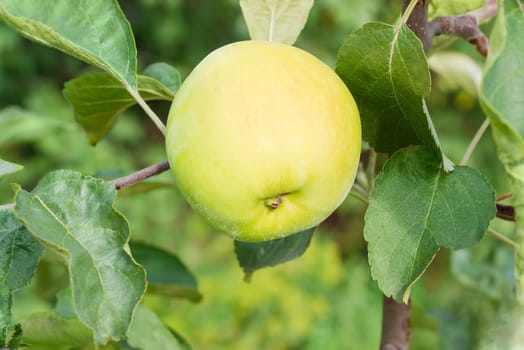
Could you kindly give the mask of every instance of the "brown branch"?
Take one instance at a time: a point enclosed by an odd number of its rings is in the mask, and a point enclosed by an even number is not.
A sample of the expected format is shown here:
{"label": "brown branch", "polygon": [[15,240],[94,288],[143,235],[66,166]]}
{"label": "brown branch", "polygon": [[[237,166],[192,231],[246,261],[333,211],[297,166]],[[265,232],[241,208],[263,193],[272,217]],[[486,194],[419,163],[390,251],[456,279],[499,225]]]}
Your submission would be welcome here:
{"label": "brown branch", "polygon": [[427,33],[431,40],[433,36],[444,35],[451,35],[460,37],[466,40],[475,46],[478,52],[483,56],[487,56],[488,50],[488,39],[484,33],[480,30],[479,25],[482,22],[496,15],[497,11],[497,5],[496,0],[488,0],[483,8],[461,15],[437,17],[428,24],[428,29]]}
{"label": "brown branch", "polygon": [[[413,11],[410,16],[406,24],[416,35],[421,41],[423,43],[424,51],[427,53],[431,45],[432,35],[429,35],[428,28],[427,8],[429,4],[430,0],[419,0]],[[403,0],[402,8],[402,12],[404,12],[409,4],[411,0]]]}
{"label": "brown branch", "polygon": [[411,307],[411,302],[409,299],[408,304],[401,303],[397,303],[394,299],[383,296],[383,309],[382,330],[380,350],[408,350],[410,331],[410,327],[409,323]]}
{"label": "brown branch", "polygon": [[117,190],[119,190],[134,184],[150,177],[161,173],[169,169],[169,165],[168,161],[164,161],[153,165],[126,176],[115,179],[110,182],[114,185]]}

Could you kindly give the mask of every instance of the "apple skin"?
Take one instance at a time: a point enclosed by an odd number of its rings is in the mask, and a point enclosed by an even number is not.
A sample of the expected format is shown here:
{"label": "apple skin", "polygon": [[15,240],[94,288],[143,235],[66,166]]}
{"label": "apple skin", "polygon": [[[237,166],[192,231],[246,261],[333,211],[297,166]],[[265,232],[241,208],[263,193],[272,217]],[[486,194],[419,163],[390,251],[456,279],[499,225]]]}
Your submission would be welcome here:
{"label": "apple skin", "polygon": [[177,92],[169,113],[166,134],[166,148],[169,162],[180,190],[191,206],[219,230],[241,241],[256,242],[280,238],[316,226],[335,210],[346,197],[354,181],[359,161],[361,145],[361,126],[357,107],[348,89],[332,69],[310,54],[293,46],[262,41],[243,41],[224,46],[210,53],[190,74]]}

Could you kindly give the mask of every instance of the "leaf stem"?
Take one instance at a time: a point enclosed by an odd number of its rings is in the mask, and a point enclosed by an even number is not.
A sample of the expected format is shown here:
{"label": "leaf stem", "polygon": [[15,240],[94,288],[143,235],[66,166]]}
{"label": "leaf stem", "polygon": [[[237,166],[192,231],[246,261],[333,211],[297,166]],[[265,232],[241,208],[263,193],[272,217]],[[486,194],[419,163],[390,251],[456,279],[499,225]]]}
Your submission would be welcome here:
{"label": "leaf stem", "polygon": [[111,181],[117,190],[119,190],[134,184],[155,175],[162,173],[170,168],[168,161],[164,161],[153,165],[137,171],[129,175],[118,178]]}
{"label": "leaf stem", "polygon": [[486,232],[496,239],[509,246],[516,250],[518,250],[518,246],[516,242],[502,234],[488,227],[486,230]]}
{"label": "leaf stem", "polygon": [[166,127],[158,116],[149,106],[141,96],[138,91],[131,87],[128,83],[124,81],[123,83],[126,89],[153,122],[163,135],[165,135]]}
{"label": "leaf stem", "polygon": [[486,118],[475,134],[467,148],[462,159],[460,163],[461,166],[466,165],[470,158],[474,150],[478,144],[481,138],[489,126],[490,125],[489,120],[490,119]]}

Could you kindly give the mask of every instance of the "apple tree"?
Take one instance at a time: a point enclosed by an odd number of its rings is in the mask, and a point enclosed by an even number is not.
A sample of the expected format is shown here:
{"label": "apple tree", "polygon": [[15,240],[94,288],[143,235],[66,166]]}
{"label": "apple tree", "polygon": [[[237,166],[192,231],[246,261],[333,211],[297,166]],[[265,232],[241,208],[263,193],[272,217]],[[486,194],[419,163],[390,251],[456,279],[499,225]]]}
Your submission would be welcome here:
{"label": "apple tree", "polygon": [[[132,27],[116,0],[0,0],[0,18],[11,30],[32,41],[58,50],[94,68],[64,83],[63,96],[71,106],[71,116],[84,131],[88,143],[93,146],[110,136],[122,112],[137,105],[156,127],[155,134],[167,136],[166,158],[125,176],[104,177],[61,168],[43,175],[34,187],[24,188],[16,178],[33,164],[15,164],[8,153],[0,155],[0,177],[8,176],[13,195],[0,206],[0,349],[181,349],[190,348],[190,343],[142,301],[150,294],[199,302],[202,298],[196,277],[174,253],[157,245],[133,239],[132,228],[114,202],[131,190],[150,191],[174,185],[144,181],[172,168],[174,181],[194,209],[233,240],[234,252],[247,282],[257,270],[299,259],[308,249],[319,224],[329,216],[347,195],[360,201],[365,208],[363,236],[366,241],[370,275],[383,295],[382,334],[373,334],[382,349],[408,349],[413,289],[442,250],[459,251],[476,245],[486,232],[514,250],[514,294],[508,302],[524,303],[524,168],[523,116],[524,112],[524,5],[520,0],[476,1],[426,0],[398,1],[399,16],[390,23],[371,21],[350,32],[331,58],[333,69],[293,45],[306,25],[311,9],[321,4],[312,0],[241,0],[235,4],[242,13],[251,42],[228,57],[221,48],[213,52],[183,80],[177,68],[161,61],[141,68]],[[455,80],[465,74],[486,115],[460,160],[447,154],[432,116],[432,78]],[[27,319],[18,319],[13,313],[18,293],[34,279],[44,254],[62,262],[69,284],[55,294],[51,310],[33,312]],[[483,173],[486,169],[469,167],[468,161],[488,127],[511,187],[511,193],[499,193]],[[19,116],[31,113],[15,107],[0,110],[1,133],[16,129]],[[496,231],[491,225],[495,217],[515,224],[512,238]],[[173,102],[166,130],[165,118],[151,107],[155,101]],[[474,49],[468,56],[448,48],[454,41],[467,40]],[[282,68],[276,48],[300,54],[285,56]],[[509,337],[498,348],[521,347]],[[41,120],[30,118],[30,123],[38,133]],[[255,85],[250,92],[245,83]]]}

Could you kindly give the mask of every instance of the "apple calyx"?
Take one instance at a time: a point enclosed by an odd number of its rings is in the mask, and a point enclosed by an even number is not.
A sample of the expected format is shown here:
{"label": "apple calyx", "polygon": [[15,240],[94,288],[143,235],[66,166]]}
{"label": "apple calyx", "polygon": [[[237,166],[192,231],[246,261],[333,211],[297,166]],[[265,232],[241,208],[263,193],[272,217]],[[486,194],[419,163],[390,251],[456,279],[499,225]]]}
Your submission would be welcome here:
{"label": "apple calyx", "polygon": [[264,205],[271,209],[277,209],[283,201],[283,196],[287,194],[280,194],[278,195],[273,197],[267,198],[264,201]]}

